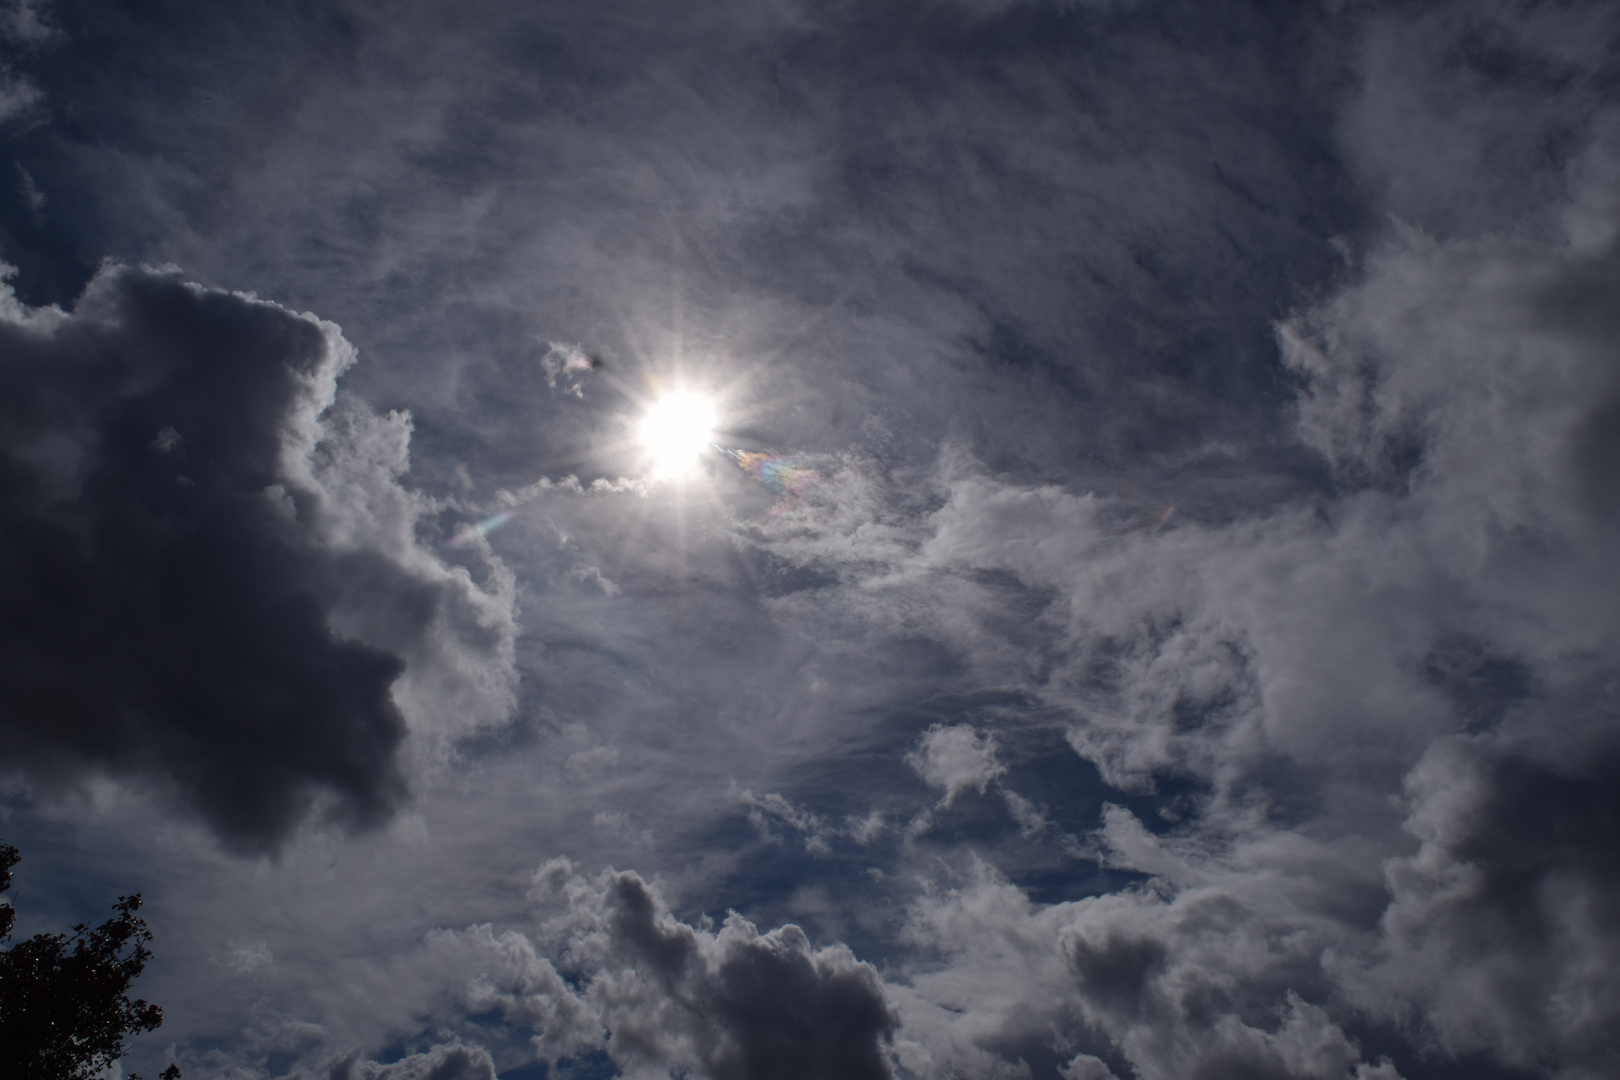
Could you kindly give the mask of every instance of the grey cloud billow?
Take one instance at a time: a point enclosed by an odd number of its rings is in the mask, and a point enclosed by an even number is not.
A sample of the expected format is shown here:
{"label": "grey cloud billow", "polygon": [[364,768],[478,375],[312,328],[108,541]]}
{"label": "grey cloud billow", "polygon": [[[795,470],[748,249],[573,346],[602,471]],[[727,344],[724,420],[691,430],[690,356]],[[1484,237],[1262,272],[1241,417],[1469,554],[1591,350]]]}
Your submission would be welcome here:
{"label": "grey cloud billow", "polygon": [[788,925],[767,935],[738,934],[725,941],[717,963],[707,963],[696,931],[667,917],[652,892],[637,875],[626,873],[612,878],[607,892],[608,924],[619,952],[666,990],[669,1014],[652,1023],[650,1015],[614,1032],[616,1043],[653,1050],[682,1028],[689,1032],[706,1072],[720,1080],[847,1078],[854,1080],[880,1080],[890,1075],[880,1045],[892,1035],[893,1021],[874,970],[839,950],[816,954],[800,929]]}
{"label": "grey cloud billow", "polygon": [[466,1005],[477,1012],[498,1011],[511,1026],[532,1031],[533,1052],[549,1064],[604,1050],[626,1076],[700,1075],[721,1080],[885,1080],[893,1075],[889,1057],[897,1020],[878,972],[841,945],[814,948],[799,927],[789,924],[764,933],[733,912],[720,927],[690,925],[672,917],[658,891],[634,872],[604,871],[590,879],[577,875],[565,858],[547,862],[535,875],[540,932],[531,934],[509,929],[497,935],[489,925],[431,934],[420,967],[464,977]]}
{"label": "grey cloud billow", "polygon": [[329,1071],[329,1080],[436,1080],[496,1080],[496,1070],[488,1052],[480,1048],[454,1042],[435,1046],[423,1053],[412,1055],[387,1065],[369,1061],[353,1064],[345,1071],[340,1068]]}
{"label": "grey cloud billow", "polygon": [[1614,1028],[1620,1013],[1620,988],[1613,974],[1620,963],[1620,873],[1612,857],[1620,845],[1620,799],[1614,778],[1620,774],[1620,740],[1611,732],[1578,761],[1550,760],[1533,745],[1460,742],[1435,747],[1408,780],[1417,804],[1410,827],[1423,843],[1416,855],[1392,861],[1387,872],[1393,900],[1383,918],[1391,957],[1388,974],[1414,981],[1419,990],[1396,990],[1396,997],[1421,1003],[1444,1050],[1457,1054],[1491,1046],[1522,1067],[1551,1059],[1568,1064],[1573,1075],[1605,1075],[1617,1062]]}
{"label": "grey cloud billow", "polygon": [[1043,617],[1070,643],[1066,658],[1030,689],[1071,714],[1070,743],[1122,791],[1150,791],[1169,777],[1198,780],[1196,814],[1151,833],[1132,812],[1113,806],[1095,839],[1104,864],[1148,875],[1148,882],[1110,895],[1040,908],[994,872],[916,905],[913,938],[951,956],[898,991],[900,1059],[920,1075],[945,1066],[992,1076],[1001,1063],[984,1048],[1033,1041],[1122,1058],[1138,1076],[1379,1076],[1396,1068],[1361,1049],[1369,1028],[1399,1032],[1400,1069],[1421,1077],[1432,1062],[1463,1058],[1560,1077],[1609,1077],[1620,1063],[1615,788],[1620,628],[1611,562],[1616,524],[1584,475],[1587,433],[1614,393],[1611,342],[1566,319],[1546,319],[1547,297],[1596,276],[1616,257],[1612,236],[1576,231],[1550,246],[1503,238],[1445,243],[1401,226],[1370,252],[1356,281],[1279,327],[1285,358],[1306,376],[1298,412],[1301,437],[1333,463],[1340,490],[1310,509],[1287,507],[1226,526],[1185,523],[1161,532],[1116,529],[1097,497],[958,476],[917,561],[886,578],[899,604],[907,576],[1003,567],[1059,597]]}
{"label": "grey cloud billow", "polygon": [[[1036,1051],[1058,1055],[1064,1077],[1420,1077],[1452,1069],[1593,1079],[1620,1074],[1620,928],[1615,871],[1620,668],[1613,429],[1620,374],[1614,363],[1620,255],[1613,106],[1577,101],[1570,115],[1596,116],[1535,223],[1447,235],[1398,218],[1352,251],[1337,286],[1276,323],[1279,356],[1296,389],[1293,436],[1328,468],[1321,490],[1219,521],[1188,512],[1158,529],[1120,514],[1109,495],[1011,479],[962,455],[941,462],[937,511],[893,523],[861,511],[878,476],[832,476],[817,499],[756,539],[788,561],[829,561],[866,590],[772,600],[782,620],[816,631],[922,632],[951,645],[986,685],[1017,686],[1067,719],[1069,743],[1118,791],[1145,797],[1171,780],[1192,786],[1186,810],[1153,822],[1115,805],[1090,840],[1101,863],[1147,879],[1108,895],[1041,906],[989,864],[913,904],[907,936],[931,961],[891,980],[897,1060],[913,1075],[1043,1076]],[[1007,573],[1050,598],[1035,620],[1047,649],[1033,659],[1007,631],[985,573]],[[1459,103],[1453,138],[1487,142],[1523,121],[1498,96]],[[1000,745],[1014,745],[1024,717],[977,720]],[[937,731],[920,735],[914,761],[943,763]],[[1368,97],[1378,101],[1387,72],[1370,63]],[[988,777],[988,757],[963,776]]]}
{"label": "grey cloud billow", "polygon": [[[1002,566],[1059,595],[1045,617],[1072,643],[1067,659],[1031,690],[1071,711],[1070,743],[1121,790],[1149,791],[1169,777],[1196,778],[1203,791],[1193,817],[1152,834],[1132,812],[1113,806],[1095,838],[1104,864],[1149,875],[1148,882],[1107,896],[1039,908],[994,873],[916,907],[913,934],[953,958],[899,994],[901,1059],[994,1073],[981,1049],[1045,1026],[1084,1050],[1118,1052],[1139,1076],[1383,1076],[1396,1066],[1363,1055],[1358,1030],[1399,1031],[1403,1070],[1460,1057],[1567,1078],[1611,1076],[1620,1065],[1620,917],[1616,877],[1620,611],[1611,564],[1617,525],[1589,476],[1590,433],[1616,392],[1611,337],[1546,310],[1576,282],[1606,279],[1617,254],[1613,233],[1575,227],[1556,245],[1505,238],[1443,242],[1401,225],[1369,252],[1357,280],[1278,327],[1285,359],[1303,374],[1299,435],[1334,465],[1338,492],[1306,511],[1291,506],[1226,526],[1188,523],[1162,532],[1116,530],[1095,497],[1008,484],[980,475],[958,477],[911,574]],[[1022,943],[1011,957],[983,947],[986,934]]]}
{"label": "grey cloud billow", "polygon": [[193,811],[229,845],[247,850],[273,849],[315,809],[348,826],[367,827],[386,821],[407,796],[408,764],[401,752],[413,723],[430,728],[431,697],[462,685],[497,714],[503,681],[502,643],[511,636],[510,599],[438,564],[413,541],[414,498],[399,485],[409,421],[334,402],[336,377],[355,355],[334,326],[256,299],[190,284],[175,272],[111,265],[94,277],[72,311],[26,308],[7,293],[0,323],[0,652],[0,736],[7,766],[49,786],[96,773],[137,780]]}

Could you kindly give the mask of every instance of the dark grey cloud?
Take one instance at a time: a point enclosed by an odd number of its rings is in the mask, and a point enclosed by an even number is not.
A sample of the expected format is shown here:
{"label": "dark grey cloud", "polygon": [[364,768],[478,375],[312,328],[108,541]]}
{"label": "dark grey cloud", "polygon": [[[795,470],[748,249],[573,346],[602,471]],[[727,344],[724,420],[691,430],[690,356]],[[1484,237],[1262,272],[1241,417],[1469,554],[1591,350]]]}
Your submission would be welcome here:
{"label": "dark grey cloud", "polygon": [[606,871],[590,880],[573,873],[566,860],[552,860],[536,872],[533,896],[547,918],[537,931],[494,931],[488,926],[438,932],[414,964],[463,973],[463,999],[480,1012],[498,1011],[509,1026],[532,1033],[532,1050],[553,1067],[605,1051],[626,1074],[694,1073],[729,1080],[892,1076],[888,1054],[896,1023],[877,972],[841,946],[814,948],[799,927],[789,924],[764,933],[733,912],[717,930],[711,921],[695,927],[672,917],[658,892],[635,873]]}
{"label": "dark grey cloud", "polygon": [[813,1078],[853,1077],[874,1080],[890,1076],[883,1045],[892,1038],[894,1023],[875,972],[841,950],[815,951],[798,928],[789,925],[762,936],[738,920],[722,931],[717,965],[705,958],[696,931],[667,919],[657,899],[638,876],[626,873],[611,881],[607,892],[608,922],[616,944],[673,998],[675,1022],[640,1016],[613,1031],[609,1046],[631,1058],[645,1053],[670,1066],[668,1046],[683,1030],[696,1040],[699,1064],[706,1074],[725,1080],[760,1077]]}
{"label": "dark grey cloud", "polygon": [[494,1063],[487,1050],[456,1041],[434,1046],[422,1053],[410,1055],[388,1064],[368,1061],[341,1063],[326,1071],[324,1080],[496,1080],[497,1074]]}
{"label": "dark grey cloud", "polygon": [[1577,1075],[1603,1075],[1615,1069],[1620,1052],[1612,1033],[1620,992],[1611,976],[1620,917],[1612,858],[1620,809],[1612,793],[1616,751],[1611,726],[1578,747],[1559,746],[1559,759],[1548,760],[1537,746],[1479,736],[1435,745],[1409,779],[1415,805],[1411,828],[1423,844],[1414,856],[1393,861],[1388,872],[1392,901],[1385,917],[1395,969],[1410,971],[1421,965],[1444,965],[1446,980],[1425,979],[1404,994],[1424,998],[1436,1043],[1448,1054],[1487,1051],[1522,1069],[1563,1069]]}
{"label": "dark grey cloud", "polygon": [[1613,139],[1613,40],[1618,28],[1613,12],[1582,4],[1525,5],[1495,2],[1471,5],[1390,6],[1370,9],[1358,42],[1361,91],[1347,103],[1341,121],[1347,164],[1361,173],[1376,199],[1390,212],[1445,239],[1496,231],[1523,232],[1557,229],[1570,174],[1589,153],[1593,142]]}
{"label": "dark grey cloud", "polygon": [[154,781],[236,847],[273,848],[314,809],[347,825],[372,827],[387,820],[407,796],[406,718],[393,694],[412,658],[433,682],[431,652],[453,654],[456,635],[472,636],[479,663],[498,665],[502,624],[497,604],[415,547],[387,436],[406,439],[406,429],[333,402],[335,378],[354,356],[334,327],[257,300],[192,285],[175,273],[109,266],[93,280],[71,313],[10,304],[3,332],[4,583],[0,607],[7,661],[0,696],[8,768],[48,784],[94,772]]}

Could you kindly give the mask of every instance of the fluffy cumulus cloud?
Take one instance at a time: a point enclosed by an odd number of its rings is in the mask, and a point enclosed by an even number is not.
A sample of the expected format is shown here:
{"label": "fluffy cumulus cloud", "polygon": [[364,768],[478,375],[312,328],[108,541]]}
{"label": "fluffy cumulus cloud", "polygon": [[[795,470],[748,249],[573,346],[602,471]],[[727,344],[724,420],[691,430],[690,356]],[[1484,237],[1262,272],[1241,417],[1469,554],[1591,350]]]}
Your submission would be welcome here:
{"label": "fluffy cumulus cloud", "polygon": [[[1166,833],[1115,806],[1099,836],[1104,861],[1149,875],[1146,885],[1097,899],[1039,909],[994,876],[919,906],[913,933],[958,961],[912,982],[899,1038],[920,1063],[913,1067],[991,1073],[1005,1064],[985,1047],[1068,1043],[1148,1077],[1392,1075],[1390,1064],[1363,1060],[1351,1028],[1400,1028],[1420,1049],[1575,1077],[1609,1076],[1620,1064],[1612,1034],[1620,1018],[1613,846],[1620,596],[1607,564],[1617,539],[1607,430],[1619,384],[1613,362],[1614,239],[1577,233],[1556,244],[1505,238],[1442,241],[1399,225],[1369,253],[1355,283],[1278,327],[1284,358],[1302,375],[1299,433],[1331,462],[1339,482],[1332,498],[1218,527],[1189,524],[1159,532],[1113,528],[1098,499],[971,476],[953,482],[922,555],[935,567],[1001,567],[1058,593],[1048,617],[1067,642],[1066,657],[1037,691],[1072,714],[1069,741],[1124,792],[1181,778],[1202,790],[1195,819]],[[918,759],[945,783],[942,752]],[[954,1049],[944,1063],[917,1030]]]}
{"label": "fluffy cumulus cloud", "polygon": [[1616,760],[1618,594],[1605,564],[1620,533],[1611,507],[1608,431],[1620,380],[1613,366],[1612,300],[1620,256],[1612,230],[1594,235],[1576,224],[1564,245],[1532,245],[1505,239],[1441,243],[1408,231],[1372,258],[1366,281],[1301,321],[1302,338],[1286,337],[1290,357],[1310,374],[1301,426],[1346,475],[1402,508],[1400,529],[1421,588],[1451,602],[1428,602],[1427,648],[1394,657],[1439,691],[1448,721],[1405,775],[1406,831],[1421,843],[1417,853],[1388,861],[1382,996],[1416,1012],[1448,1052],[1486,1051],[1522,1068],[1561,1062],[1574,1075],[1603,1075],[1620,1065],[1611,1036],[1620,985],[1597,969],[1611,967],[1617,929],[1614,880],[1601,853],[1613,845],[1612,769]]}
{"label": "fluffy cumulus cloud", "polygon": [[915,1056],[914,1069],[993,1073],[1006,1062],[985,1048],[1067,1044],[1145,1076],[1387,1076],[1393,1065],[1362,1059],[1353,1029],[1397,1028],[1426,1051],[1577,1077],[1606,1076],[1620,1066],[1612,1033],[1620,1020],[1614,851],[1618,595],[1606,565],[1617,536],[1600,434],[1619,385],[1597,300],[1614,271],[1615,248],[1485,241],[1443,243],[1401,227],[1370,255],[1358,283],[1280,326],[1284,355],[1303,375],[1300,432],[1332,460],[1341,485],[1331,500],[1218,527],[1188,525],[1159,532],[1113,530],[1094,498],[970,478],[954,482],[923,555],[937,566],[1002,567],[1059,593],[1049,617],[1068,642],[1067,657],[1035,690],[1072,714],[1069,741],[1123,792],[1190,778],[1201,792],[1193,819],[1167,831],[1115,806],[1098,838],[1105,863],[1149,875],[1145,885],[1096,899],[1039,909],[994,875],[919,905],[912,933],[956,958],[943,972],[915,978],[903,1001],[900,1045]]}
{"label": "fluffy cumulus cloud", "polygon": [[[1447,1058],[1582,1079],[1612,1074],[1620,1009],[1613,847],[1620,597],[1606,563],[1619,535],[1607,431],[1617,389],[1609,308],[1618,257],[1610,235],[1442,240],[1398,222],[1370,247],[1341,289],[1276,325],[1280,356],[1297,377],[1296,432],[1333,470],[1330,490],[1221,523],[1144,521],[1105,496],[1009,482],[957,456],[936,477],[940,507],[918,517],[893,514],[882,471],[847,461],[814,495],[748,534],[751,542],[859,586],[843,594],[788,594],[773,602],[782,619],[856,637],[920,631],[960,647],[964,664],[1026,692],[1064,720],[1068,744],[1124,796],[1180,784],[1192,793],[1150,820],[1114,804],[1084,855],[1141,881],[1111,894],[1043,906],[983,862],[955,885],[934,885],[909,909],[903,939],[927,958],[888,972],[895,1066],[903,1075],[1386,1078],[1402,1075],[1382,1048],[1398,1047],[1414,1075]],[[949,805],[1009,775],[997,742],[1021,737],[1019,723],[987,719],[930,726],[904,760]],[[1041,597],[1042,663],[1018,662],[985,573],[1010,573]],[[809,835],[819,820],[777,795],[749,803]],[[663,1015],[663,997],[651,997],[631,1015]]]}
{"label": "fluffy cumulus cloud", "polygon": [[0,718],[8,767],[44,784],[70,784],[91,773],[150,782],[202,817],[228,844],[272,848],[312,810],[357,827],[384,822],[406,797],[409,762],[403,748],[413,729],[429,744],[501,721],[512,706],[511,584],[497,565],[480,582],[440,562],[413,534],[425,503],[402,486],[411,422],[402,414],[378,415],[337,395],[337,378],[356,356],[334,325],[245,296],[195,286],[176,273],[111,265],[94,277],[72,311],[26,307],[8,291],[0,299],[0,516],[0,627],[9,660],[0,679]]}
{"label": "fluffy cumulus cloud", "polygon": [[971,789],[984,793],[989,783],[1004,773],[1006,769],[997,761],[993,736],[977,732],[967,725],[935,726],[925,733],[917,750],[908,757],[908,762],[931,786],[945,790],[942,805],[949,806],[961,792]]}
{"label": "fluffy cumulus cloud", "polygon": [[425,963],[444,972],[462,971],[464,1002],[480,1013],[498,1012],[507,1025],[528,1033],[535,1056],[551,1065],[604,1051],[626,1076],[702,1075],[728,1080],[767,1076],[789,1080],[843,1077],[877,1080],[891,1076],[888,1050],[896,1023],[877,972],[841,945],[815,949],[799,927],[789,924],[765,933],[734,912],[719,926],[692,926],[671,916],[658,892],[634,872],[605,871],[591,879],[575,873],[567,860],[553,860],[536,872],[532,895],[543,918],[540,932],[495,931],[489,925],[434,933],[427,942]]}

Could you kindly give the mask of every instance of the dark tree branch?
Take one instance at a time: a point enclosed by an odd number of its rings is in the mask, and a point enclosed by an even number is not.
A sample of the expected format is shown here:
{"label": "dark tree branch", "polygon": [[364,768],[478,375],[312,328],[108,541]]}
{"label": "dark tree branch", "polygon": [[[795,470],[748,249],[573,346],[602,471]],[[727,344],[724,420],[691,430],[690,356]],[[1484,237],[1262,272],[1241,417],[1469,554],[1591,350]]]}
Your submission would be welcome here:
{"label": "dark tree branch", "polygon": [[[94,928],[79,923],[70,934],[38,934],[0,951],[0,1076],[31,1080],[92,1080],[125,1054],[124,1037],[156,1029],[162,1022],[162,1009],[141,999],[130,999],[129,989],[153,954],[147,946],[153,937],[139,913],[141,896],[121,896],[113,906],[114,917]],[[10,888],[12,867],[21,859],[16,847],[0,844],[0,894]],[[8,941],[16,914],[9,904],[0,908],[0,942]],[[162,1080],[178,1080],[180,1070],[172,1064],[162,1075]]]}

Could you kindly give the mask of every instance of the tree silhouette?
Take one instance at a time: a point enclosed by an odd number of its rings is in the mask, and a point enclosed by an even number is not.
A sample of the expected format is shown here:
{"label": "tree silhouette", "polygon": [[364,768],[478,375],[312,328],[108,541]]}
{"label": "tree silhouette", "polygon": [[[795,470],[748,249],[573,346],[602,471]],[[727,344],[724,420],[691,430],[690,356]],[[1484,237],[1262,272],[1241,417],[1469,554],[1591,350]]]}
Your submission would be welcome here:
{"label": "tree silhouette", "polygon": [[[79,923],[70,934],[39,934],[0,951],[0,1076],[22,1080],[92,1080],[125,1054],[124,1036],[156,1029],[162,1022],[162,1009],[141,999],[130,1000],[128,990],[152,954],[146,946],[153,937],[138,913],[142,898],[137,894],[122,897],[113,905],[115,916],[94,929]],[[0,844],[0,894],[10,888],[12,867],[21,859],[16,847]],[[0,944],[9,940],[16,913],[9,904],[0,905]],[[161,1080],[179,1080],[180,1070],[172,1063],[161,1075]]]}

